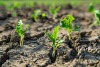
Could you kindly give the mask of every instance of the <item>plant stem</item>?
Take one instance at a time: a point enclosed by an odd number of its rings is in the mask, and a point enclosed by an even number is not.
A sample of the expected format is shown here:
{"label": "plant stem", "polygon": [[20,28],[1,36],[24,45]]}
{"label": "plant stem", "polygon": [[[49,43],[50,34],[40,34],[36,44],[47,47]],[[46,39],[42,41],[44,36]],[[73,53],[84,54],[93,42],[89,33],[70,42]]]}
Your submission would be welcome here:
{"label": "plant stem", "polygon": [[22,46],[24,41],[24,35],[22,35],[20,41],[20,46]]}
{"label": "plant stem", "polygon": [[53,50],[52,57],[55,57],[55,53],[56,49],[54,47]]}
{"label": "plant stem", "polygon": [[71,40],[71,35],[72,34],[68,33],[68,39]]}

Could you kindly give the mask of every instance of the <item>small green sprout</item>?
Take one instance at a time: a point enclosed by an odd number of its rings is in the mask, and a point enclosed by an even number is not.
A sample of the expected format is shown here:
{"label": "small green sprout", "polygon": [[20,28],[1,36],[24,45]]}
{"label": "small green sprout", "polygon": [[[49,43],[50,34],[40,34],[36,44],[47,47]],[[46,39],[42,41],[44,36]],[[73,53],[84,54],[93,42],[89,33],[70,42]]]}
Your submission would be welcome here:
{"label": "small green sprout", "polygon": [[90,3],[89,6],[88,11],[92,13],[94,13],[95,9],[93,3]]}
{"label": "small green sprout", "polygon": [[71,39],[71,33],[74,31],[80,31],[79,27],[75,26],[74,25],[74,30],[73,27],[72,23],[74,19],[74,17],[70,15],[67,15],[67,19],[66,16],[62,21],[61,19],[60,25],[61,27],[66,29],[68,32],[68,37],[70,41]]}
{"label": "small green sprout", "polygon": [[58,26],[54,28],[52,34],[51,34],[47,32],[45,32],[48,37],[52,42],[53,51],[52,56],[53,58],[55,55],[55,53],[57,49],[61,44],[63,41],[62,39],[58,40],[57,41],[57,37],[60,26]]}
{"label": "small green sprout", "polygon": [[38,19],[41,14],[41,12],[38,8],[38,10],[35,10],[33,14],[30,16],[36,21]]}
{"label": "small green sprout", "polygon": [[50,10],[49,10],[52,15],[53,15],[53,19],[55,19],[58,11],[60,10],[60,7],[54,8],[50,7]]}
{"label": "small green sprout", "polygon": [[95,10],[95,14],[96,20],[94,23],[94,25],[100,26],[100,10]]}
{"label": "small green sprout", "polygon": [[100,26],[100,10],[97,10],[95,9],[93,4],[91,3],[90,2],[89,9],[88,8],[89,12],[93,13],[94,17],[95,15],[96,21],[95,19],[94,23],[91,24],[91,26],[95,25]]}
{"label": "small green sprout", "polygon": [[16,31],[20,38],[20,46],[22,46],[24,41],[24,35],[27,30],[29,26],[30,25],[26,25],[26,29],[23,29],[24,24],[23,26],[22,20],[19,20],[18,24],[16,26]]}

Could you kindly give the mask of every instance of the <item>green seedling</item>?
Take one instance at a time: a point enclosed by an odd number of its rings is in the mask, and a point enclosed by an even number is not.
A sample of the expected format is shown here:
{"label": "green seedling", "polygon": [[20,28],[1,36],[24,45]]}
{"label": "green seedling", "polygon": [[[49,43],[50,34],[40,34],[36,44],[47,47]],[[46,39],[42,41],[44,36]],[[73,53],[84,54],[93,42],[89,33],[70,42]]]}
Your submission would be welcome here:
{"label": "green seedling", "polygon": [[54,8],[50,7],[50,10],[49,10],[52,15],[53,15],[53,19],[55,19],[59,10],[60,10],[60,7]]}
{"label": "green seedling", "polygon": [[99,26],[100,26],[100,10],[95,10],[95,14],[96,20],[93,24]]}
{"label": "green seedling", "polygon": [[71,33],[74,31],[80,31],[79,27],[75,26],[74,25],[74,29],[72,23],[74,19],[74,17],[70,15],[67,15],[67,19],[66,16],[62,21],[61,19],[60,25],[61,27],[66,29],[68,32],[68,37],[70,41],[71,39]]}
{"label": "green seedling", "polygon": [[23,29],[24,24],[23,26],[22,20],[19,20],[18,24],[16,26],[16,31],[20,38],[20,46],[22,46],[24,41],[24,35],[27,30],[29,26],[30,25],[26,25],[26,29]]}
{"label": "green seedling", "polygon": [[41,14],[41,11],[39,10],[35,10],[33,14],[30,16],[36,21],[38,19]]}
{"label": "green seedling", "polygon": [[93,4],[91,3],[90,3],[88,11],[92,13],[95,17],[97,19],[94,21],[95,22],[91,24],[91,26],[95,25],[100,26],[100,10],[97,10],[95,9]]}
{"label": "green seedling", "polygon": [[55,53],[57,49],[61,44],[63,41],[64,40],[59,39],[61,40],[57,40],[57,37],[60,26],[58,26],[54,28],[52,34],[51,34],[47,32],[45,32],[48,37],[52,42],[53,51],[52,56],[53,58],[55,55]]}
{"label": "green seedling", "polygon": [[89,6],[88,11],[92,13],[94,13],[95,9],[93,3],[90,3]]}
{"label": "green seedling", "polygon": [[98,21],[99,20],[100,22],[100,10],[95,10],[95,14]]}

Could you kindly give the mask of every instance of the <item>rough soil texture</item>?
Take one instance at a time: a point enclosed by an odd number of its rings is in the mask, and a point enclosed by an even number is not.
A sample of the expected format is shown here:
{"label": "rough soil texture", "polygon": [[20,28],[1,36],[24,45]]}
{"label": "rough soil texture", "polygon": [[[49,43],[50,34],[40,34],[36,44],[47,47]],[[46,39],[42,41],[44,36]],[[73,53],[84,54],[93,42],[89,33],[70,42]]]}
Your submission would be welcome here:
{"label": "rough soil texture", "polygon": [[[91,23],[95,20],[94,16],[89,13],[85,8],[80,6],[76,7],[74,7],[69,4],[69,5],[62,6],[60,10],[57,15],[56,19],[54,21],[53,19],[48,10],[49,10],[48,7],[50,6],[46,6],[42,5],[42,6],[37,5],[32,8],[25,8],[16,9],[18,17],[13,17],[11,12],[1,8],[3,8],[4,7],[0,7],[0,29],[0,67],[100,67],[100,28],[99,26],[95,26],[91,27]],[[44,30],[52,31],[52,30],[55,26],[59,25],[61,19],[62,19],[68,14],[74,15],[75,19],[73,23],[73,24],[79,26],[81,30],[80,32],[73,32],[72,35],[72,40],[71,42],[68,40],[67,31],[61,28],[60,29],[58,37],[64,38],[64,40],[65,40],[57,50],[57,56],[55,62],[52,61],[50,55],[49,56],[51,48],[52,50],[51,43],[51,42],[44,33]],[[28,31],[26,32],[25,37],[24,45],[21,47],[19,47],[19,38],[17,34],[15,32],[15,26],[19,19],[22,19],[23,23],[26,24],[30,24],[30,27]],[[48,15],[50,15],[46,18],[42,18],[40,17],[37,21],[33,21],[31,17],[31,13],[36,9],[40,9],[39,8],[43,11],[41,12],[47,12]]]}

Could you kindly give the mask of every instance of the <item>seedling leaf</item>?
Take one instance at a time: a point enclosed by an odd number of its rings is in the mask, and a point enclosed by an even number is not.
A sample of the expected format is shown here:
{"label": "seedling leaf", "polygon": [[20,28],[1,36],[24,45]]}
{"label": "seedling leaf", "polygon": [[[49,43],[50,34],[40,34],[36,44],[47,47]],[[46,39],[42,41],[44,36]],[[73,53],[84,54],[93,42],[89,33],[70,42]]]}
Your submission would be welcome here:
{"label": "seedling leaf", "polygon": [[45,32],[49,38],[52,42],[55,42],[57,38],[59,28],[61,27],[59,26],[57,26],[57,27],[53,29],[53,33],[51,34],[47,32]]}
{"label": "seedling leaf", "polygon": [[54,30],[51,36],[54,42],[56,41],[58,33],[58,31],[60,27],[61,26],[56,26],[58,27],[54,28]]}
{"label": "seedling leaf", "polygon": [[66,17],[62,20],[61,19],[60,25],[61,27],[66,29],[68,32],[68,36],[70,41],[71,39],[71,33],[74,31],[79,31],[79,28],[77,27],[76,26],[73,30],[73,26],[72,23],[74,19],[74,17],[70,15],[66,15],[68,16]]}
{"label": "seedling leaf", "polygon": [[36,10],[34,10],[34,13],[30,16],[36,21],[38,19],[41,13],[42,12],[38,9]]}
{"label": "seedling leaf", "polygon": [[74,31],[79,31],[80,33],[80,28],[78,26],[74,26]]}
{"label": "seedling leaf", "polygon": [[60,9],[60,6],[56,8],[49,7],[51,8],[49,9],[50,13],[53,15],[53,19],[55,19],[57,13]]}
{"label": "seedling leaf", "polygon": [[57,48],[61,45],[61,43],[65,41],[61,39],[61,41],[60,39],[56,45],[56,49]]}
{"label": "seedling leaf", "polygon": [[90,3],[88,10],[89,12],[93,13],[95,10],[93,3]]}
{"label": "seedling leaf", "polygon": [[95,10],[95,14],[97,19],[100,21],[100,10]]}
{"label": "seedling leaf", "polygon": [[57,42],[57,37],[60,26],[58,26],[54,28],[52,34],[51,34],[47,32],[45,32],[46,34],[52,42],[53,51],[52,56],[54,57],[55,56],[55,52],[60,45],[63,41],[64,40],[58,40]]}

